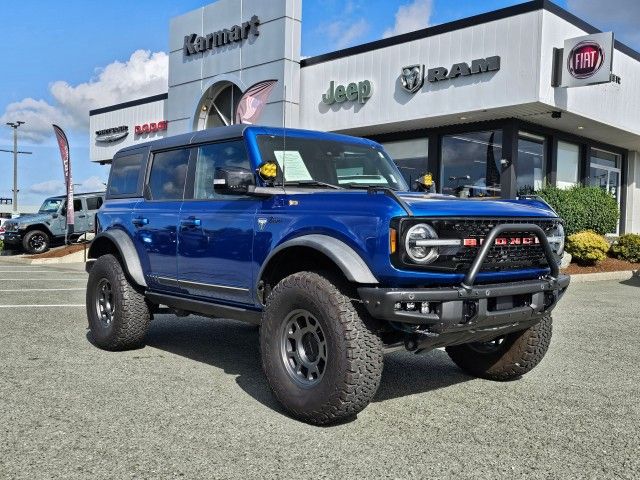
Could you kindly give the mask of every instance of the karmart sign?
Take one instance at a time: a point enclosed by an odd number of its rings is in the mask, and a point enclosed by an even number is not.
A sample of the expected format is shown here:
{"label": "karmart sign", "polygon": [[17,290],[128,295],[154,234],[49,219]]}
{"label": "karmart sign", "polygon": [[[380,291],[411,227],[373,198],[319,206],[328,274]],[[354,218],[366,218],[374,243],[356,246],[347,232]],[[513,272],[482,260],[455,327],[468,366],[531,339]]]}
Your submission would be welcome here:
{"label": "karmart sign", "polygon": [[562,87],[572,87],[610,82],[612,78],[612,65],[614,40],[612,32],[607,32],[577,37],[565,40],[564,44],[562,64]]}
{"label": "karmart sign", "polygon": [[241,42],[249,38],[249,36],[259,36],[260,19],[255,15],[250,20],[240,24],[201,36],[194,33],[184,37],[183,51],[186,56],[202,53],[208,50],[214,50],[232,44]]}

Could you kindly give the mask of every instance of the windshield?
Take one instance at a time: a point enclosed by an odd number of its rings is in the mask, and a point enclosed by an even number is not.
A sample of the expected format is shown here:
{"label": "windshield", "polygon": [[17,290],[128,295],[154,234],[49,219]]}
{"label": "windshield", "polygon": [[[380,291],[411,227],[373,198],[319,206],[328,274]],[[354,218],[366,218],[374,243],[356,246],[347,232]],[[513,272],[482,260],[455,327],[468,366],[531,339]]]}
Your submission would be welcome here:
{"label": "windshield", "polygon": [[62,199],[46,199],[42,205],[39,210],[40,213],[57,213],[60,206],[62,202]]}
{"label": "windshield", "polygon": [[282,183],[282,169],[284,169],[285,185],[311,185],[315,187],[340,188],[366,188],[371,186],[386,187],[395,190],[408,190],[407,185],[390,158],[383,151],[367,145],[360,145],[339,141],[309,138],[289,137],[260,135],[258,139],[258,144],[263,161],[276,161],[280,167],[278,182]]}

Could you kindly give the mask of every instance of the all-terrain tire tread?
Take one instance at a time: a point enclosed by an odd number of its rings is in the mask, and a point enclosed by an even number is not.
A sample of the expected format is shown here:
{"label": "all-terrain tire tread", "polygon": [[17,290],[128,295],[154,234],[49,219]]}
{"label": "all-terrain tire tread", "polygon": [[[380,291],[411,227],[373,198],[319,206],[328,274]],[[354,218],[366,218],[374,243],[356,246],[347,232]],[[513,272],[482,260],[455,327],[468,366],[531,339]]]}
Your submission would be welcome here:
{"label": "all-terrain tire tread", "polygon": [[527,373],[537,366],[545,355],[549,347],[552,335],[552,316],[545,316],[540,322],[529,328],[516,334],[512,334],[512,338],[507,338],[508,345],[499,358],[488,361],[479,353],[471,349],[466,345],[462,345],[447,347],[446,350],[451,359],[462,369],[471,374],[482,378],[499,381],[506,381],[518,378]]}
{"label": "all-terrain tire tread", "polygon": [[[269,372],[274,370],[273,358],[265,352],[265,348],[261,345],[261,351],[265,373],[272,390],[279,402],[295,416],[307,422],[320,425],[333,423],[354,416],[367,406],[379,388],[383,367],[382,341],[364,322],[349,297],[343,293],[325,277],[315,272],[303,271],[288,276],[277,285],[271,292],[262,318],[267,319],[276,308],[278,300],[285,297],[290,289],[302,289],[314,293],[324,311],[338,309],[339,315],[331,325],[337,338],[343,338],[346,344],[348,365],[345,376],[335,386],[333,391],[321,407],[310,411],[297,410],[288,405],[287,399],[282,397]],[[261,340],[272,335],[278,335],[277,322],[262,321]]]}
{"label": "all-terrain tire tread", "polygon": [[[99,257],[92,269],[89,279],[89,284],[92,285],[92,276],[97,278],[103,269],[109,271],[116,297],[116,314],[120,317],[114,325],[116,329],[115,334],[108,341],[99,343],[100,347],[107,350],[118,351],[133,349],[144,346],[144,342],[151,320],[150,311],[144,295],[131,284],[118,260],[115,256],[109,254]],[[90,297],[91,291],[87,288],[87,309],[93,308]]]}

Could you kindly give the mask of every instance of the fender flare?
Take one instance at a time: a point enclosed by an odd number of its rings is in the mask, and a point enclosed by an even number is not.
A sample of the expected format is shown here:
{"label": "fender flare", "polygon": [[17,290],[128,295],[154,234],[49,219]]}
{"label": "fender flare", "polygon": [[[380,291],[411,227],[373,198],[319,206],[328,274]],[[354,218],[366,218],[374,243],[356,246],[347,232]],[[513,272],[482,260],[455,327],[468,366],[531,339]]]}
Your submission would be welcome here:
{"label": "fender flare", "polygon": [[135,247],[130,237],[122,230],[113,229],[99,233],[93,240],[90,247],[87,258],[92,259],[97,258],[98,245],[102,244],[103,241],[107,241],[115,246],[124,264],[123,267],[135,283],[142,287],[147,287],[147,285],[139,258]]}
{"label": "fender flare", "polygon": [[378,281],[360,255],[344,242],[328,235],[316,234],[311,234],[298,237],[284,242],[274,249],[268,256],[263,263],[258,276],[258,283],[263,277],[264,273],[272,258],[280,252],[291,247],[306,247],[314,249],[325,255],[337,265],[349,281],[361,284],[378,284]]}

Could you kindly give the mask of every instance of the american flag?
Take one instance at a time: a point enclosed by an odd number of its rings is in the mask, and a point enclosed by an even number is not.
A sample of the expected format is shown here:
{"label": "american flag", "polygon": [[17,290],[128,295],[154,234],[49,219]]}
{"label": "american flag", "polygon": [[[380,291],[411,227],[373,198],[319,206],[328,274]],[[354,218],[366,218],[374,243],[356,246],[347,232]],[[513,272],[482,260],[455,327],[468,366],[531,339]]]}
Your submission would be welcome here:
{"label": "american flag", "polygon": [[255,124],[266,104],[269,96],[278,80],[267,80],[258,83],[249,88],[241,97],[238,104],[236,116],[236,123],[241,124]]}

